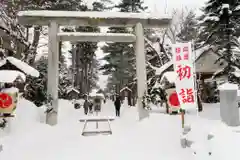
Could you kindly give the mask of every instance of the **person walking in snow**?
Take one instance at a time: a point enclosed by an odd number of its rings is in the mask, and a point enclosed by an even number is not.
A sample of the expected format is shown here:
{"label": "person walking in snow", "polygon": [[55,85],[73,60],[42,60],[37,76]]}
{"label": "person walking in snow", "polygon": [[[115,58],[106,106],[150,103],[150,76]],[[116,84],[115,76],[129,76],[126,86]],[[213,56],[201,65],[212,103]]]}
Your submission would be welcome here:
{"label": "person walking in snow", "polygon": [[92,115],[93,111],[93,102],[91,98],[89,101],[89,113],[91,113]]}
{"label": "person walking in snow", "polygon": [[120,117],[120,114],[121,102],[120,96],[117,96],[115,102],[114,101],[115,108],[116,116]]}
{"label": "person walking in snow", "polygon": [[90,104],[89,99],[88,101],[88,97],[86,94],[84,98],[85,100],[83,106],[84,110],[84,114],[87,115],[88,113],[89,108]]}

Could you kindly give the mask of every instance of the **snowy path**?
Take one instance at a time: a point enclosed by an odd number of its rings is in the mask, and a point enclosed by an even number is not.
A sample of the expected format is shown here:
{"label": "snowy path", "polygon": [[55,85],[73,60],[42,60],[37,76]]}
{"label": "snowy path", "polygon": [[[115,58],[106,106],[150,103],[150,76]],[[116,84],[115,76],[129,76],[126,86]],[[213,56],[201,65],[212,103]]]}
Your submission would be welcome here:
{"label": "snowy path", "polygon": [[[141,122],[137,122],[136,119],[137,114],[135,108],[122,108],[121,117],[112,122],[113,135],[109,136],[105,136],[101,135],[85,137],[81,136],[81,131],[84,124],[79,122],[80,117],[83,115],[83,109],[76,110],[70,105],[68,101],[61,101],[61,103],[59,114],[59,123],[56,127],[51,127],[35,122],[35,125],[29,125],[30,128],[24,127],[25,131],[21,130],[21,134],[11,134],[3,139],[4,150],[0,155],[0,159],[17,160],[79,160],[80,158],[86,160],[105,160],[109,159],[120,160],[134,160],[132,159],[144,160],[148,159],[153,160],[175,160],[180,159],[189,160],[193,160],[192,154],[187,150],[181,149],[179,140],[181,127],[179,116],[172,116],[161,114],[151,114],[151,117]],[[108,101],[103,107],[102,115],[112,116],[115,112],[114,111],[113,102]],[[99,127],[106,127],[106,125],[101,125],[100,123]],[[24,126],[22,122],[18,125]],[[94,123],[90,128],[95,126]]]}

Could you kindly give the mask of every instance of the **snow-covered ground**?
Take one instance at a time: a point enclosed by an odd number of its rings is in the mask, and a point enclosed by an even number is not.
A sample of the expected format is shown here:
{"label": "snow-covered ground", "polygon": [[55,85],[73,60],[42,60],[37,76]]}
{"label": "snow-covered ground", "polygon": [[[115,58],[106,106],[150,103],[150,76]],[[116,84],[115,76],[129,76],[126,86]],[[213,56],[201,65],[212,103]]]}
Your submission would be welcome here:
{"label": "snow-covered ground", "polygon": [[[112,127],[113,135],[109,136],[101,135],[84,137],[80,135],[83,125],[79,120],[83,115],[83,109],[75,110],[72,104],[68,101],[60,99],[59,121],[58,125],[53,127],[40,123],[43,110],[35,107],[32,103],[22,99],[19,103],[16,113],[16,117],[12,120],[9,132],[4,134],[0,131],[0,144],[3,144],[3,150],[0,154],[0,159],[17,160],[77,160],[81,159],[88,160],[106,160],[110,159],[119,160],[130,160],[134,159],[143,160],[177,160],[181,159],[188,160],[200,159],[204,160],[208,159],[219,160],[235,159],[238,160],[240,157],[237,153],[237,147],[240,141],[240,133],[234,132],[220,123],[219,110],[218,105],[205,105],[205,110],[199,117],[193,116],[188,116],[188,120],[194,122],[193,131],[192,133],[201,139],[204,129],[217,128],[216,135],[211,141],[211,145],[207,146],[202,145],[195,145],[197,155],[193,155],[193,150],[189,149],[182,149],[180,145],[181,127],[180,116],[167,115],[156,111],[151,113],[151,117],[140,122],[136,121],[137,112],[135,108],[123,107],[121,113],[121,117],[116,119],[111,123]],[[113,116],[114,112],[113,103],[110,101],[103,105],[102,115]],[[99,127],[104,129],[107,125],[99,123]],[[211,151],[212,155],[210,157],[207,153]],[[89,128],[95,127],[93,123]]]}

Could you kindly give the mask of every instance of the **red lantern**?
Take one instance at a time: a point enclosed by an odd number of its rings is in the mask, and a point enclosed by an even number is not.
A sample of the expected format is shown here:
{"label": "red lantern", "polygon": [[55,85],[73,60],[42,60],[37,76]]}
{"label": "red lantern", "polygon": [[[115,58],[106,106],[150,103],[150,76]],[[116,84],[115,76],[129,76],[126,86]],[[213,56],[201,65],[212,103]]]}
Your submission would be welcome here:
{"label": "red lantern", "polygon": [[0,108],[5,109],[10,107],[11,106],[13,102],[12,97],[5,93],[0,93]]}
{"label": "red lantern", "polygon": [[180,104],[177,93],[175,92],[173,92],[169,97],[169,102],[172,107],[174,107],[178,108],[180,105]]}

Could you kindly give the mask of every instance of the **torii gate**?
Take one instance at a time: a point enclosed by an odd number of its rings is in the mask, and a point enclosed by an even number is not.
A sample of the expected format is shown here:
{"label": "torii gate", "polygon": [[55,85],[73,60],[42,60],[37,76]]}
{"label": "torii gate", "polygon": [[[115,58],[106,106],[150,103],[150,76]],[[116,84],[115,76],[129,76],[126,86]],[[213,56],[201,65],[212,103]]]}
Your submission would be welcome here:
{"label": "torii gate", "polygon": [[[74,42],[79,41],[85,42],[84,41],[98,42],[100,41],[123,42],[135,42],[135,46],[137,78],[138,104],[139,119],[143,119],[146,115],[143,108],[142,102],[142,98],[144,94],[147,90],[146,69],[145,55],[144,48],[144,31],[143,26],[147,28],[159,28],[168,27],[171,22],[171,17],[151,17],[151,15],[147,13],[106,12],[90,12],[68,11],[56,11],[38,10],[36,11],[20,11],[18,14],[18,23],[25,25],[40,25],[49,27],[48,32],[49,39],[48,40],[48,46],[49,50],[48,55],[48,92],[53,98],[52,106],[53,108],[53,112],[47,116],[47,123],[51,125],[57,124],[58,102],[58,98],[59,68],[58,64],[59,60],[59,41],[70,41]],[[59,33],[59,25],[71,26],[104,26],[135,27],[135,34],[109,33],[97,33],[65,32]]]}

